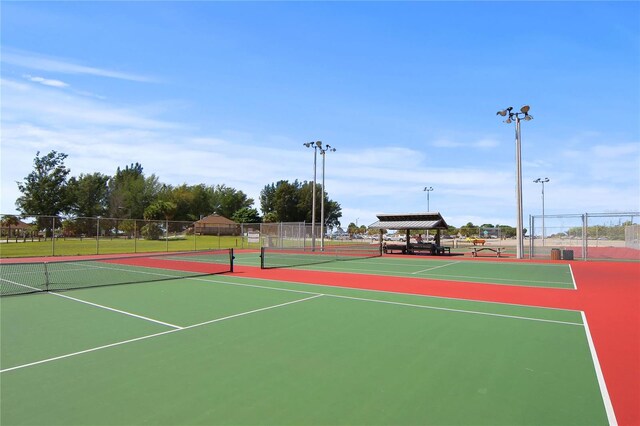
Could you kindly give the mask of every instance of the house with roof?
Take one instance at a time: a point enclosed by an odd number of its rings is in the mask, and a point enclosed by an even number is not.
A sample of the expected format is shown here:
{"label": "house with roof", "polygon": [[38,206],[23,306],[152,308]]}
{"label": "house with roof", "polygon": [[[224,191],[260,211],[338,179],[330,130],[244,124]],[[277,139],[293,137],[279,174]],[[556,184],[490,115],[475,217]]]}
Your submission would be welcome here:
{"label": "house with roof", "polygon": [[197,235],[240,235],[241,231],[241,225],[223,216],[216,214],[211,214],[199,220],[194,223],[194,233]]}

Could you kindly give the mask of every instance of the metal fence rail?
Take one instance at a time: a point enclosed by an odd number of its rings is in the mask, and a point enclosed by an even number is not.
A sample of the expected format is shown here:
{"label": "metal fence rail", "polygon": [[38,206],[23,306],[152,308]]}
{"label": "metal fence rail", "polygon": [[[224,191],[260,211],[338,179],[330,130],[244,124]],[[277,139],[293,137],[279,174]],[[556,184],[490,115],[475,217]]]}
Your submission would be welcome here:
{"label": "metal fence rail", "polygon": [[616,260],[640,260],[639,226],[640,212],[625,212],[621,213],[594,213],[547,215],[530,215],[529,252],[529,258],[551,258],[555,250],[560,250],[561,258],[569,260],[574,258],[585,260],[607,259]]}
{"label": "metal fence rail", "polygon": [[[189,221],[151,220],[116,218],[53,216],[19,216],[2,214],[0,218],[0,257],[13,257],[111,254],[120,253],[160,252],[230,248],[240,248],[259,249],[263,247],[310,247],[312,243],[312,225],[303,222],[283,223],[263,223],[203,224]],[[316,223],[316,236],[320,235],[320,226]],[[320,246],[320,238],[316,237],[316,246]]]}

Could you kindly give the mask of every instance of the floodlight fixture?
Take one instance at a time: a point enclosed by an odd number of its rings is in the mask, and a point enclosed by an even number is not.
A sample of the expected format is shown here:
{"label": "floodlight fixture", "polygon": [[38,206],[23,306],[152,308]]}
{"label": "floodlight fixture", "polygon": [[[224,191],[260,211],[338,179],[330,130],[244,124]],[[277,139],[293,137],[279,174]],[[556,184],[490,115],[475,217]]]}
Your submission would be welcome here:
{"label": "floodlight fixture", "polygon": [[530,108],[530,106],[528,105],[523,105],[525,106],[521,107],[520,111],[525,114],[527,114]]}

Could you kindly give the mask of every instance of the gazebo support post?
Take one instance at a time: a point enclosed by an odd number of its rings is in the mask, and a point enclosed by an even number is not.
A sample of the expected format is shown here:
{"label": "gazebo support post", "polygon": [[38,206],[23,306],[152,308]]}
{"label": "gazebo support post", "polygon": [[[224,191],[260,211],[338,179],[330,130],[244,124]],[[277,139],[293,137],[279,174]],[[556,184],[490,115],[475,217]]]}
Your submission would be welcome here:
{"label": "gazebo support post", "polygon": [[410,229],[406,229],[406,246],[407,252],[409,252],[410,242]]}

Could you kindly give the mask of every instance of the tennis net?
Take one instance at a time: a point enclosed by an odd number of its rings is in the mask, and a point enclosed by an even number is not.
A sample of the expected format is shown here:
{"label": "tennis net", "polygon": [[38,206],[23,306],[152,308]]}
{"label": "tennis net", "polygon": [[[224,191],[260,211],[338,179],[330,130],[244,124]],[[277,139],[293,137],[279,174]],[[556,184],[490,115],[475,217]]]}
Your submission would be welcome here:
{"label": "tennis net", "polygon": [[94,258],[89,260],[75,260],[23,263],[0,263],[0,296],[4,296],[47,291],[58,291],[90,287],[149,282],[233,272],[233,249],[212,250],[155,254],[143,254],[128,256]]}
{"label": "tennis net", "polygon": [[382,256],[382,250],[379,244],[352,244],[350,245],[335,245],[325,246],[324,249],[317,248],[314,250],[309,247],[287,247],[283,248],[265,247],[261,249],[261,269],[281,268],[303,266],[338,261],[363,259]]}

